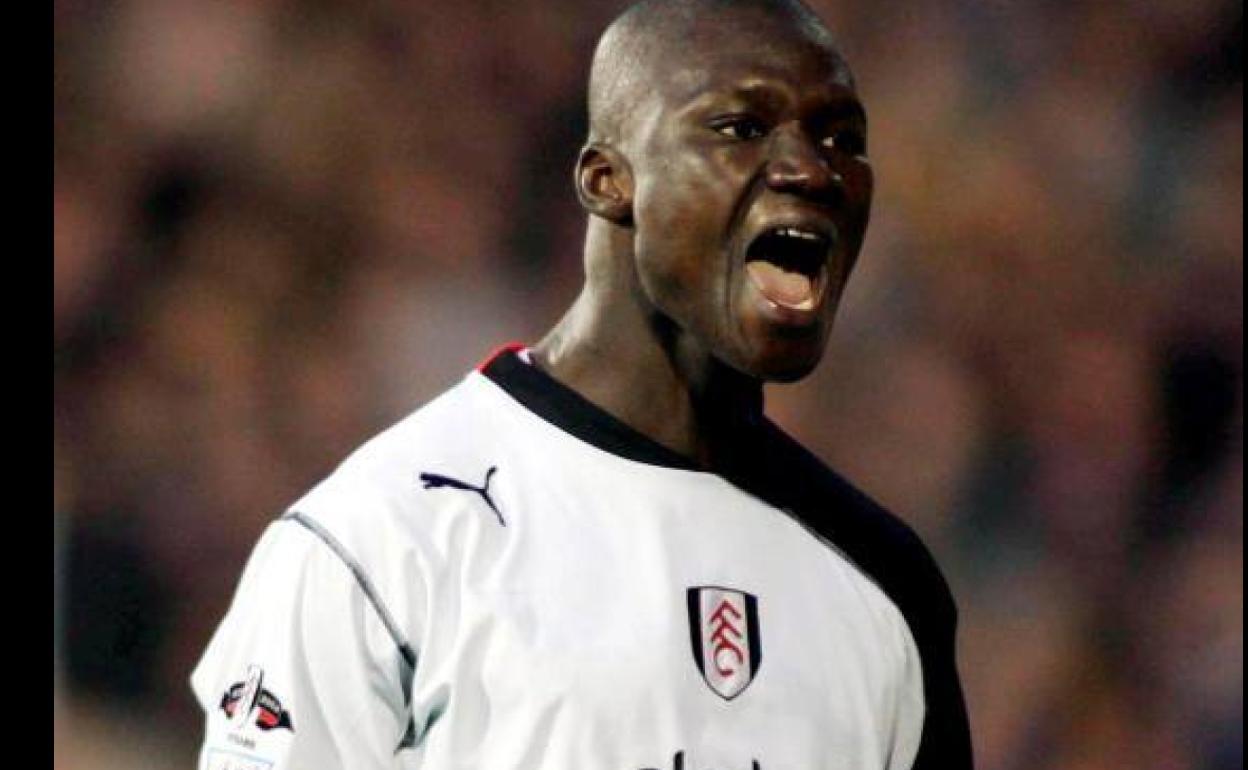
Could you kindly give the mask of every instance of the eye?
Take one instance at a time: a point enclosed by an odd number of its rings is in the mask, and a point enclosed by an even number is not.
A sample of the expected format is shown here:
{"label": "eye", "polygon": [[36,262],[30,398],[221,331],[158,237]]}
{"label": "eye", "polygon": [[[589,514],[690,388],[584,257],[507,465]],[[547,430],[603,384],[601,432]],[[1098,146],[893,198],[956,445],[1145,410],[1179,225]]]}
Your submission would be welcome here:
{"label": "eye", "polygon": [[821,143],[825,148],[836,150],[854,156],[862,156],[866,154],[866,137],[861,131],[850,129],[843,129],[835,132],[823,139]]}
{"label": "eye", "polygon": [[745,141],[761,138],[767,134],[767,126],[760,120],[748,115],[731,115],[711,121],[710,127],[717,132],[734,139]]}

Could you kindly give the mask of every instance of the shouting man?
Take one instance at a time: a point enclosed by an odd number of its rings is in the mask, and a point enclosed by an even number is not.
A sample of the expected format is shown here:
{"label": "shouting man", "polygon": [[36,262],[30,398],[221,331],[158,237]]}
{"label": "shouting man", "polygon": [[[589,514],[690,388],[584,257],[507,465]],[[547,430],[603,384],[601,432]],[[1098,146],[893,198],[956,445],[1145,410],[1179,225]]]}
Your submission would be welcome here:
{"label": "shouting man", "polygon": [[799,380],[817,365],[867,226],[873,189],[865,113],[850,70],[823,25],[799,0],[648,0],[630,8],[607,29],[596,49],[589,81],[590,136],[577,161],[574,185],[588,216],[584,289],[562,320],[534,346],[509,345],[450,390],[365,445],[267,529],[248,563],[235,599],[191,680],[208,718],[200,768],[575,770],[968,770],[971,766],[969,730],[955,663],[955,606],[940,570],[912,531],[795,443],[763,415],[763,383]]}

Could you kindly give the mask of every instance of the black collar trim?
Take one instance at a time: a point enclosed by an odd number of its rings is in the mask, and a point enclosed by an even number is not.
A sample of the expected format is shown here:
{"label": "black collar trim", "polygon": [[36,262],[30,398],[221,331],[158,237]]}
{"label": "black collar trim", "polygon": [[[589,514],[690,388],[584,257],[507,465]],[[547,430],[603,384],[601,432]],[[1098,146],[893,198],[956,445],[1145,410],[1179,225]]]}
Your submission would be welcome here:
{"label": "black collar trim", "polygon": [[512,344],[501,348],[479,366],[478,371],[535,414],[567,433],[603,450],[632,461],[690,471],[702,470],[689,458],[662,445],[625,424],[533,364],[526,363],[518,356],[524,345]]}

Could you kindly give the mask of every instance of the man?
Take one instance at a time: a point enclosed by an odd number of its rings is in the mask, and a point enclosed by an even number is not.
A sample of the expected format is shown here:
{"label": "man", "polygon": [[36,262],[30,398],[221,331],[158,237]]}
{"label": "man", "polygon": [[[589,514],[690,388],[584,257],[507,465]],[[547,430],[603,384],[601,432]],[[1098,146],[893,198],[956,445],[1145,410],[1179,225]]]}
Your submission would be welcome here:
{"label": "man", "polygon": [[446,393],[367,444],[265,531],[243,576],[235,601],[191,680],[208,718],[200,768],[382,768],[784,770],[960,770],[971,767],[967,722],[954,662],[955,608],[940,571],[913,533],[788,438],[763,416],[762,383],[797,380],[815,368],[867,225],[874,178],[866,156],[866,118],[849,69],[814,14],[794,0],[654,0],[633,7],[608,27],[595,52],[590,79],[590,137],[576,164],[575,187],[588,216],[585,289],[564,318],[536,346],[505,348]]}

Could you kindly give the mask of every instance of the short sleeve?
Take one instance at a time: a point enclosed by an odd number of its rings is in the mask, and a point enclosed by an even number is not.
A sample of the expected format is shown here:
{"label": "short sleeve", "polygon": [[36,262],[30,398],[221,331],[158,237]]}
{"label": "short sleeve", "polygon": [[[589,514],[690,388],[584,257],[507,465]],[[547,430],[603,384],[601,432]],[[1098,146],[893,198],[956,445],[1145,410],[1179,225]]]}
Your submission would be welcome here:
{"label": "short sleeve", "polygon": [[398,768],[396,754],[410,721],[406,695],[411,664],[380,617],[357,570],[313,531],[288,518],[270,524],[251,555],[231,605],[190,679],[192,688],[205,713],[206,725],[198,770],[308,770]]}
{"label": "short sleeve", "polygon": [[918,752],[925,722],[926,705],[924,697],[923,668],[920,654],[910,634],[905,630],[905,656],[899,684],[895,691],[895,718],[893,736],[894,740],[887,765],[887,770],[912,770]]}

